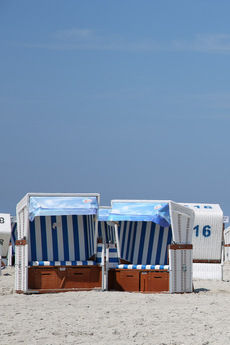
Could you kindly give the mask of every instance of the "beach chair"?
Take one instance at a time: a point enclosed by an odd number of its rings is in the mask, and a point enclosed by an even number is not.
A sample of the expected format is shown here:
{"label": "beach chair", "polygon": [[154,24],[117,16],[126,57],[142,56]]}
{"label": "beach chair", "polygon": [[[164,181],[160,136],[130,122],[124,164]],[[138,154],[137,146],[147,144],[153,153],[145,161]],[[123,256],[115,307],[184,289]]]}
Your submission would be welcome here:
{"label": "beach chair", "polygon": [[[194,218],[194,212],[188,208],[180,205],[171,201],[113,200],[109,220],[115,222],[117,238],[117,246],[116,248],[119,264],[108,270],[108,290],[144,292],[168,292],[172,293],[191,292],[193,288],[192,283],[192,233]],[[110,255],[109,249],[106,255]]]}
{"label": "beach chair", "polygon": [[17,215],[18,239],[15,244],[15,289],[17,293],[50,292],[99,289],[102,289],[101,266],[101,260],[98,260],[98,252],[102,243],[98,243],[98,221],[97,216],[100,198],[99,194],[56,194],[41,194],[29,193],[17,204]]}
{"label": "beach chair", "polygon": [[11,231],[10,214],[0,213],[0,273],[1,275],[1,271],[7,264],[7,256],[9,247],[9,243],[10,239]]}
{"label": "beach chair", "polygon": [[181,205],[186,206],[194,210],[195,216],[192,239],[193,249],[193,279],[200,279],[223,280],[223,265],[224,257],[223,234],[224,225],[223,220],[223,212],[219,204],[197,203],[181,203]]}

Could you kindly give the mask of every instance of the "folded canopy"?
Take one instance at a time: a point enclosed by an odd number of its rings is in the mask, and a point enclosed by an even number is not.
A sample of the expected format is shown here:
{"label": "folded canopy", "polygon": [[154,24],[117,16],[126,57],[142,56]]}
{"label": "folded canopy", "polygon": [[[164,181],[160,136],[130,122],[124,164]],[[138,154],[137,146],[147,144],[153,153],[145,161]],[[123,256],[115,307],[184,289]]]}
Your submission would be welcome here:
{"label": "folded canopy", "polygon": [[112,203],[112,208],[110,211],[108,219],[110,221],[150,221],[158,224],[163,227],[167,227],[171,225],[171,222],[169,212],[169,203],[165,202],[121,202],[117,201]]}
{"label": "folded canopy", "polygon": [[34,220],[35,216],[58,215],[87,215],[96,214],[98,210],[98,201],[97,197],[52,197],[54,196],[46,197],[32,197],[31,195],[29,203],[29,217],[30,221]]}

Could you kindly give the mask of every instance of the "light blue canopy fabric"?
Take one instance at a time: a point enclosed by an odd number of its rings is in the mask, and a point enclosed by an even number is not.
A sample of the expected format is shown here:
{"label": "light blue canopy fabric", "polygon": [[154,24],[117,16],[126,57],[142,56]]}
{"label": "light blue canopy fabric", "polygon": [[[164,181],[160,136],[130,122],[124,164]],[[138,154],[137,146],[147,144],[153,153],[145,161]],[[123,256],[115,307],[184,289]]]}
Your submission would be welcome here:
{"label": "light blue canopy fabric", "polygon": [[47,197],[32,197],[31,195],[29,205],[29,217],[30,221],[34,220],[35,216],[58,215],[87,215],[96,214],[98,210],[98,199],[95,197],[51,197],[53,196]]}
{"label": "light blue canopy fabric", "polygon": [[142,202],[114,202],[112,206],[108,220],[111,221],[150,221],[158,224],[163,227],[167,227],[171,225],[171,222],[169,212],[169,204],[164,202],[160,203]]}
{"label": "light blue canopy fabric", "polygon": [[110,214],[110,210],[112,209],[108,208],[99,208],[98,219],[100,221],[108,221],[109,216]]}

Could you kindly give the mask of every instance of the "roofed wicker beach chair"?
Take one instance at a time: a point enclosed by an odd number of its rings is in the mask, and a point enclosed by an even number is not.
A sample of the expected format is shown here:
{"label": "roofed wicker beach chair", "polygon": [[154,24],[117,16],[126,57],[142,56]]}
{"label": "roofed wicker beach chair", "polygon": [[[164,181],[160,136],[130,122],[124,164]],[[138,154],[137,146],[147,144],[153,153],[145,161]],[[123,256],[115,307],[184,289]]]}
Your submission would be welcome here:
{"label": "roofed wicker beach chair", "polygon": [[15,289],[17,293],[50,292],[99,289],[102,289],[101,261],[97,252],[101,253],[100,247],[103,245],[98,241],[98,211],[100,199],[99,194],[77,194],[73,193],[69,194],[39,194],[29,193],[17,204],[17,216],[18,238],[15,244],[16,251],[15,256]]}
{"label": "roofed wicker beach chair", "polygon": [[[162,200],[158,201],[122,200],[113,200],[109,218],[109,222],[114,222],[115,226],[117,258],[120,264],[114,264],[114,267],[109,269],[107,278],[109,290],[151,292],[168,292],[173,293],[192,292],[193,288],[192,279],[192,235],[194,219],[194,211],[172,201],[166,201]],[[111,255],[108,250],[107,255]]]}

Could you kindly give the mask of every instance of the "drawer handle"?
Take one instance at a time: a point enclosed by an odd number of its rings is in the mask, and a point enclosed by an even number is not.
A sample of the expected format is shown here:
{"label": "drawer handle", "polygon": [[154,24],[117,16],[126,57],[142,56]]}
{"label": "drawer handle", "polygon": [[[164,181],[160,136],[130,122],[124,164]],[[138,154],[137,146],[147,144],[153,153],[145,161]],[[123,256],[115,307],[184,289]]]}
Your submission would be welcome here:
{"label": "drawer handle", "polygon": [[83,273],[74,273],[74,275],[83,275]]}

